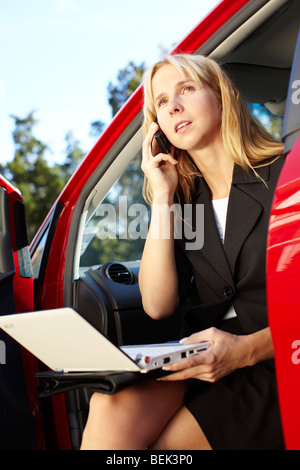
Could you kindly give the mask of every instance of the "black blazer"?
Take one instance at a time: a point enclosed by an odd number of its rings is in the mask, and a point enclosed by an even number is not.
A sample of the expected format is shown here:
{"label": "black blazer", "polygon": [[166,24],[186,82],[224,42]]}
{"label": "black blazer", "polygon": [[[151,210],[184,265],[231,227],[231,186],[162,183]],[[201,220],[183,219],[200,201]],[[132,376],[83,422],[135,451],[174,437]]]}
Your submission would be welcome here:
{"label": "black blazer", "polygon": [[215,221],[211,200],[210,191],[204,179],[199,177],[197,189],[193,197],[193,207],[197,204],[204,204],[204,243],[202,248],[198,250],[186,250],[185,243],[191,241],[183,238],[177,241],[176,256],[180,291],[183,296],[186,292],[186,287],[190,282],[191,276],[193,280],[192,286],[189,290],[189,302],[185,317],[184,335],[212,326],[218,326],[229,306],[233,304],[243,331],[247,334],[260,330],[268,326],[266,299],[266,248],[269,218],[273,197],[278,177],[284,162],[284,157],[280,157],[273,164],[256,169],[263,181],[252,172],[246,172],[239,165],[234,166],[232,185],[229,197],[224,247],[222,244]]}

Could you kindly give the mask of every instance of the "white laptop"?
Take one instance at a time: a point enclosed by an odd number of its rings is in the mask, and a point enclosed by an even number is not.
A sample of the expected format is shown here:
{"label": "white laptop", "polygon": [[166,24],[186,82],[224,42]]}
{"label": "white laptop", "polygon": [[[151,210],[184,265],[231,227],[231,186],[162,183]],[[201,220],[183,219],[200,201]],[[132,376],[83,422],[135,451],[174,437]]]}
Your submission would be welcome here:
{"label": "white laptop", "polygon": [[48,310],[0,316],[0,327],[53,371],[77,372],[121,371],[144,372],[163,367],[164,365],[176,362],[183,358],[194,354],[198,354],[209,347],[210,342],[204,342],[196,344],[182,345],[178,343],[166,343],[150,345],[138,345],[117,347],[90,324],[72,308],[61,308]]}

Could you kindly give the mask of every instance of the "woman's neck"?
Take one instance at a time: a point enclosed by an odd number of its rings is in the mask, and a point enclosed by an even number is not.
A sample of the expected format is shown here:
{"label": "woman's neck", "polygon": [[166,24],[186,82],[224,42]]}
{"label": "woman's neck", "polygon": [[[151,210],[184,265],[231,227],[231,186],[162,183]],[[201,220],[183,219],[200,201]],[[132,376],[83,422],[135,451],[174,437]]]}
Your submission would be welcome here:
{"label": "woman's neck", "polygon": [[205,179],[211,191],[212,199],[220,199],[228,197],[231,186],[234,163],[231,157],[226,152],[222,143],[198,151],[192,152],[191,157]]}

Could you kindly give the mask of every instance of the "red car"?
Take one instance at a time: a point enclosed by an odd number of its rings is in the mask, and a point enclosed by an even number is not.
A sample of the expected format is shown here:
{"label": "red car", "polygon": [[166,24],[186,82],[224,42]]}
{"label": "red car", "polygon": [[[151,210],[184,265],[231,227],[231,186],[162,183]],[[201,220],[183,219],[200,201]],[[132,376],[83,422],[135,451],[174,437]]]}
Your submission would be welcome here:
{"label": "red car", "polygon": [[272,333],[275,351],[275,360],[281,413],[286,445],[288,449],[300,449],[300,433],[298,424],[300,417],[299,395],[300,385],[300,313],[299,290],[300,262],[300,142],[299,134],[300,122],[300,37],[299,35],[289,85],[282,136],[285,143],[286,160],[278,182],[271,213],[267,254],[267,277],[269,320]]}
{"label": "red car", "polygon": [[[119,112],[79,167],[61,194],[30,246],[33,274],[29,275],[26,248],[19,225],[20,220],[24,221],[22,201],[20,196],[6,181],[0,180],[4,195],[1,209],[7,215],[2,219],[8,228],[10,222],[11,247],[14,257],[3,268],[1,276],[10,284],[10,311],[33,310],[42,310],[71,305],[95,327],[118,345],[135,342],[163,341],[173,338],[180,326],[180,312],[170,319],[159,321],[152,320],[143,312],[137,280],[148,215],[141,197],[143,177],[140,168],[142,137],[141,129],[142,119],[143,90],[141,86]],[[297,316],[300,303],[297,297],[297,283],[300,274],[299,237],[298,233],[300,172],[299,112],[297,106],[300,100],[299,43],[296,48],[300,22],[300,4],[298,0],[223,0],[173,51],[208,55],[222,63],[232,78],[249,108],[277,137],[281,135],[282,123],[287,156],[276,194],[270,222],[270,234],[268,247],[267,280],[271,331],[274,339],[282,419],[287,449],[300,447],[300,436],[297,432],[297,418],[300,414],[297,396],[300,381],[297,366],[300,361],[300,322]],[[77,389],[39,400],[34,374],[42,367],[31,355],[23,351],[23,362],[25,373],[17,387],[22,390],[29,418],[29,410],[37,419],[36,448],[53,449],[75,449],[79,447],[88,410],[89,388]],[[7,376],[5,385],[9,395],[14,388]],[[9,252],[4,244],[3,254]]]}

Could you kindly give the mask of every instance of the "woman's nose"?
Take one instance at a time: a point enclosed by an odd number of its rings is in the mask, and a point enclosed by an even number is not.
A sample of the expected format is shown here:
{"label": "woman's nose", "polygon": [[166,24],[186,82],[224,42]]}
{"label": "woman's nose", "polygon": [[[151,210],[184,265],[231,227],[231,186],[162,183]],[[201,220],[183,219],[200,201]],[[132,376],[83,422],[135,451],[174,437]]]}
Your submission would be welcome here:
{"label": "woman's nose", "polygon": [[170,114],[174,114],[183,110],[183,107],[179,100],[175,97],[170,99],[169,100],[168,104],[169,106],[169,110]]}

